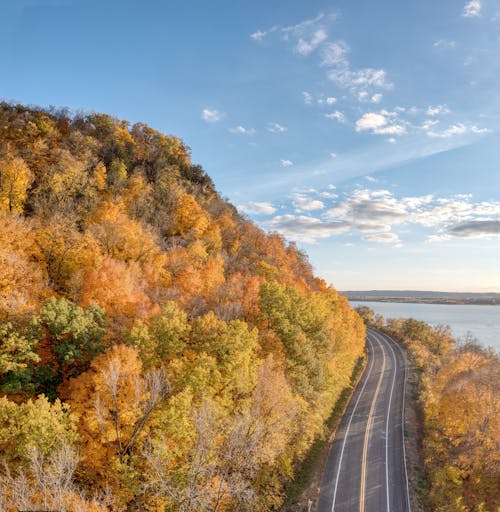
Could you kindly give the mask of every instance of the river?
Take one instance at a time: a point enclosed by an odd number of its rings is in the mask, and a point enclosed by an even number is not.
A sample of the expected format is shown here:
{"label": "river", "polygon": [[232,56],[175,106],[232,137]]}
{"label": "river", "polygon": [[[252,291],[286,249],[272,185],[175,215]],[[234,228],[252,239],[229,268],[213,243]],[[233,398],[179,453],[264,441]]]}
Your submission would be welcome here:
{"label": "river", "polygon": [[457,339],[464,339],[469,333],[483,345],[492,347],[500,353],[500,306],[478,305],[455,305],[433,304],[399,303],[358,301],[350,301],[352,306],[364,305],[387,318],[412,318],[423,321],[431,325],[449,325]]}

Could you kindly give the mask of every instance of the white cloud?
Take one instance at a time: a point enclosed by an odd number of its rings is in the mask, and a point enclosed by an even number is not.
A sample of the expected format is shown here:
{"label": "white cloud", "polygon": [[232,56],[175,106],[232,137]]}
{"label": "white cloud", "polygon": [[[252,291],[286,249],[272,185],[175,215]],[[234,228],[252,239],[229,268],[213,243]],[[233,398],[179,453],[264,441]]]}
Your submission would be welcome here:
{"label": "white cloud", "polygon": [[395,117],[394,113],[385,111],[381,111],[381,113],[365,113],[361,118],[356,121],[356,131],[360,132],[365,131],[370,131],[375,134],[380,135],[400,135],[406,132],[406,128],[400,124],[396,124],[391,118]]}
{"label": "white cloud", "polygon": [[282,167],[286,167],[284,168],[290,167],[294,165],[293,161],[292,161],[288,159],[281,159],[280,162]]}
{"label": "white cloud", "polygon": [[359,90],[360,88],[365,89],[369,87],[376,88],[389,89],[393,87],[393,83],[389,81],[385,70],[380,69],[366,68],[355,70],[353,70],[348,67],[339,67],[330,70],[326,73],[328,78],[340,87],[348,89],[354,92]]}
{"label": "white cloud", "polygon": [[257,31],[253,33],[250,35],[251,39],[261,42],[266,36],[267,34],[268,33],[260,30],[257,30]]}
{"label": "white cloud", "polygon": [[481,14],[482,5],[481,4],[481,0],[471,0],[464,6],[462,14],[463,17],[479,17]]}
{"label": "white cloud", "polygon": [[365,179],[368,181],[374,183],[372,182],[377,182],[377,179],[371,176],[367,175],[366,177],[365,175]]}
{"label": "white cloud", "polygon": [[386,117],[383,115],[375,113],[365,113],[356,123],[356,127],[357,131],[372,130],[385,126],[388,122]]}
{"label": "white cloud", "polygon": [[320,200],[312,199],[306,196],[300,194],[296,194],[293,199],[292,203],[296,211],[309,211],[320,210],[325,208],[325,204]]}
{"label": "white cloud", "polygon": [[338,100],[334,97],[327,97],[325,101],[326,104],[331,105],[335,104],[337,101]]}
{"label": "white cloud", "polygon": [[455,48],[456,46],[456,41],[443,39],[441,39],[434,42],[433,45],[435,48],[448,49]]}
{"label": "white cloud", "polygon": [[213,123],[217,122],[221,120],[223,116],[223,113],[215,109],[206,107],[208,108],[203,109],[202,112],[201,116],[204,121],[209,123]]}
{"label": "white cloud", "polygon": [[324,29],[317,29],[314,33],[309,41],[302,38],[300,38],[294,50],[301,55],[306,56],[310,54],[323,42],[327,39],[328,35]]}
{"label": "white cloud", "polygon": [[429,137],[437,138],[441,138],[445,139],[467,134],[484,134],[489,132],[490,130],[486,128],[482,128],[475,125],[468,125],[460,123],[448,126],[445,130],[437,131],[427,125],[424,124],[424,128],[426,132]]}
{"label": "white cloud", "polygon": [[349,62],[347,58],[347,54],[351,50],[345,41],[337,41],[337,42],[326,44],[322,51],[322,66],[329,67],[349,67]]}
{"label": "white cloud", "polygon": [[270,215],[274,214],[277,210],[271,203],[267,202],[250,202],[246,205],[239,205],[238,208],[245,213],[249,214],[260,215]]}
{"label": "white cloud", "polygon": [[363,236],[362,239],[366,241],[370,241],[380,243],[399,243],[399,237],[394,233],[389,232],[383,233],[369,234]]}
{"label": "white cloud", "polygon": [[345,120],[345,115],[341,112],[337,110],[336,112],[325,114],[324,118],[325,117],[328,119],[336,120],[340,123],[345,123],[346,119]]}
{"label": "white cloud", "polygon": [[337,158],[337,154],[334,152],[330,152],[329,154],[331,158]]}
{"label": "white cloud", "polygon": [[229,131],[234,134],[242,135],[246,135],[250,136],[255,134],[255,129],[253,128],[247,128],[240,125],[233,128],[230,128]]}
{"label": "white cloud", "polygon": [[371,98],[371,102],[374,103],[380,103],[383,98],[383,94],[379,93],[375,93]]}
{"label": "white cloud", "polygon": [[436,116],[442,114],[446,114],[450,113],[450,110],[446,104],[442,104],[444,105],[428,106],[428,107],[426,111],[426,115],[431,116]]}
{"label": "white cloud", "polygon": [[328,238],[337,234],[344,232],[349,229],[345,222],[325,221],[317,218],[306,216],[297,216],[288,214],[286,215],[278,216],[270,220],[263,223],[265,227],[271,230],[275,230],[281,233],[286,237],[292,240],[308,243],[315,243],[317,239]]}
{"label": "white cloud", "polygon": [[302,93],[303,99],[305,104],[309,105],[312,104],[313,100],[313,95],[310,93],[306,91],[303,91]]}
{"label": "white cloud", "polygon": [[272,133],[281,133],[286,132],[288,128],[275,122],[269,122],[267,126],[267,130]]}

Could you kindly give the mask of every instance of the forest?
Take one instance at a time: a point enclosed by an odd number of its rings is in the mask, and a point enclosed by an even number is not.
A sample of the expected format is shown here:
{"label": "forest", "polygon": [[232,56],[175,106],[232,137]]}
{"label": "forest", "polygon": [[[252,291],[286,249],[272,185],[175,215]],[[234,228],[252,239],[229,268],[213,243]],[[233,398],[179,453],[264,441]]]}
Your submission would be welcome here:
{"label": "forest", "polygon": [[419,443],[424,465],[424,478],[418,489],[424,510],[439,512],[497,512],[500,508],[500,395],[500,357],[493,349],[484,348],[471,338],[460,343],[453,337],[449,328],[445,326],[432,327],[423,322],[412,319],[385,319],[365,306],[361,306],[356,309],[367,323],[386,332],[404,344],[411,356],[417,377],[418,407],[421,419]]}
{"label": "forest", "polygon": [[[269,511],[281,508],[284,491],[314,441],[325,434],[325,423],[364,352],[365,325],[338,292],[315,276],[305,254],[275,233],[265,234],[221,196],[201,166],[191,163],[190,148],[176,136],[167,136],[143,124],[134,124],[105,115],[0,103],[0,510],[135,511]],[[454,415],[451,405],[464,385],[491,394],[491,356],[463,350],[452,369],[426,372],[427,380],[436,374],[436,383],[424,388],[436,398],[429,402],[428,424],[439,430],[439,409],[445,396],[447,414]],[[460,451],[460,435],[472,436],[456,417],[459,439],[439,448],[441,458],[458,449],[457,460],[470,457]],[[492,449],[482,442],[474,446],[474,456],[495,463]],[[425,355],[441,368],[441,355],[422,345]],[[473,464],[467,490],[485,473]],[[438,471],[454,471],[459,483],[464,471],[453,464]],[[467,404],[471,414],[480,414],[472,395]],[[481,485],[481,497],[496,483],[485,481]]]}

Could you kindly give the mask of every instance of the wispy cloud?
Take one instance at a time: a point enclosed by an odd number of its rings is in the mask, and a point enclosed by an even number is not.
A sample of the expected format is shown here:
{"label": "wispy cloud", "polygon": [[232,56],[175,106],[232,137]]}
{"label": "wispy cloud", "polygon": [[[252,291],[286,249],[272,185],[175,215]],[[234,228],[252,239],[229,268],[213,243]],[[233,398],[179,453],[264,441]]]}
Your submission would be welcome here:
{"label": "wispy cloud", "polygon": [[337,110],[337,111],[330,113],[324,115],[325,118],[338,121],[340,123],[345,123],[346,121],[345,115],[341,112]]}
{"label": "wispy cloud", "polygon": [[481,14],[482,7],[481,0],[471,0],[467,3],[466,3],[463,9],[462,16],[465,17],[471,18],[472,17],[479,17]]}
{"label": "wispy cloud", "polygon": [[428,107],[426,111],[426,115],[430,116],[434,116],[451,113],[450,112],[450,110],[447,105],[443,104],[444,105],[430,106]]}
{"label": "wispy cloud", "polygon": [[297,212],[321,210],[325,208],[325,204],[322,201],[315,199],[309,197],[301,194],[295,194],[292,203],[294,207]]}
{"label": "wispy cloud", "polygon": [[250,202],[245,205],[238,205],[238,209],[248,214],[259,215],[270,215],[274,214],[277,210],[272,203],[268,202]]}
{"label": "wispy cloud", "polygon": [[300,38],[294,50],[301,55],[306,56],[310,54],[323,42],[329,37],[324,29],[318,29],[313,33],[312,37],[308,40]]}
{"label": "wispy cloud", "polygon": [[452,40],[442,39],[438,39],[440,40],[436,40],[433,44],[433,47],[440,49],[450,49],[455,48],[457,44],[456,41]]}
{"label": "wispy cloud", "polygon": [[247,128],[243,126],[240,125],[233,128],[230,128],[229,131],[234,134],[250,136],[255,134],[256,130],[253,128]]}
{"label": "wispy cloud", "polygon": [[211,108],[207,107],[202,110],[201,116],[204,121],[208,123],[215,123],[221,120],[224,115],[223,113],[213,108]]}
{"label": "wispy cloud", "polygon": [[292,167],[294,165],[293,161],[292,161],[288,159],[281,159],[280,162],[282,167]]}
{"label": "wispy cloud", "polygon": [[470,134],[484,134],[489,132],[490,130],[486,128],[482,128],[472,124],[457,123],[449,126],[445,129],[439,130],[435,128],[436,125],[429,126],[429,124],[424,124],[424,128],[426,132],[429,137],[437,138],[441,138],[445,139]]}
{"label": "wispy cloud", "polygon": [[289,129],[288,128],[278,123],[274,122],[269,122],[267,126],[267,130],[272,133],[281,133],[285,132]]}
{"label": "wispy cloud", "polygon": [[321,12],[319,15],[311,19],[307,19],[296,24],[287,26],[275,25],[268,29],[263,30],[259,29],[249,35],[251,39],[258,42],[262,42],[264,39],[273,34],[278,34],[282,39],[288,41],[291,37],[295,36],[296,38],[301,37],[308,32],[315,29],[320,23],[328,19],[335,19],[336,15],[335,13],[326,14]]}
{"label": "wispy cloud", "polygon": [[264,227],[270,230],[279,232],[289,239],[309,243],[314,243],[319,239],[328,238],[346,231],[350,228],[344,222],[324,221],[320,219],[308,216],[287,214],[279,216],[263,223]]}

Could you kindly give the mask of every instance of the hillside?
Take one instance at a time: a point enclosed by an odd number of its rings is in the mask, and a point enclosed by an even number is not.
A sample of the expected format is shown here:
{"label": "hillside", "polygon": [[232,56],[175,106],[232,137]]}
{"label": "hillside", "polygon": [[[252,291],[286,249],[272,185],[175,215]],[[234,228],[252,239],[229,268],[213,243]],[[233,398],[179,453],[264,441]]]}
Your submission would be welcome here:
{"label": "hillside", "polygon": [[277,510],[283,500],[283,490],[314,440],[324,435],[324,425],[364,349],[364,325],[345,299],[314,275],[305,255],[277,234],[265,234],[218,194],[211,179],[199,165],[192,164],[188,147],[176,136],[167,136],[141,123],[132,125],[104,114],[73,115],[65,110],[46,110],[4,103],[0,107],[0,509],[130,510],[181,511]]}

